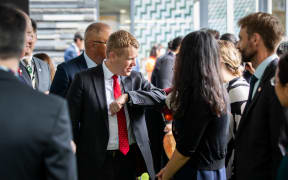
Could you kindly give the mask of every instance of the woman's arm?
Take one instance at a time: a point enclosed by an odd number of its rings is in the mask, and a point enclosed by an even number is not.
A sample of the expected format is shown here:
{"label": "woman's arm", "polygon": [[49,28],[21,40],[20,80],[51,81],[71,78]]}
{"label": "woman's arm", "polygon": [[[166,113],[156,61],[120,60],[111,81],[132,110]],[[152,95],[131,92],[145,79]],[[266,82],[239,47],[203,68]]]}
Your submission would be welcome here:
{"label": "woman's arm", "polygon": [[183,155],[176,149],[175,150],[171,158],[168,163],[157,175],[158,179],[161,180],[168,180],[172,178],[173,176],[181,167],[185,165],[190,158]]}

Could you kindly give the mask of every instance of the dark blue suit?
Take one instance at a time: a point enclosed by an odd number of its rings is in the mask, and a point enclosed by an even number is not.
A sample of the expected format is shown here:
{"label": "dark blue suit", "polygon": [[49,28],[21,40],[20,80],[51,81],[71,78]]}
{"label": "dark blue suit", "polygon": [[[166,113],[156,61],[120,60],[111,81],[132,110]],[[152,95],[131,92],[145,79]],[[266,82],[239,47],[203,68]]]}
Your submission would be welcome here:
{"label": "dark blue suit", "polygon": [[73,59],[68,62],[64,62],[59,65],[58,65],[56,73],[49,92],[60,96],[65,97],[73,79],[74,79],[75,74],[85,70],[88,69],[87,64],[84,57],[84,53],[81,53],[83,54]]}
{"label": "dark blue suit", "polygon": [[0,115],[1,113],[0,123],[0,180],[14,180],[18,179],[25,180],[54,179],[77,180],[76,163],[75,156],[72,151],[70,143],[72,138],[70,118],[68,112],[67,103],[61,98],[50,95],[50,97],[42,93],[35,91],[21,82],[11,73],[0,70]]}
{"label": "dark blue suit", "polygon": [[275,74],[278,60],[276,59],[269,64],[265,70],[255,94],[250,104],[247,104],[241,119],[235,139],[235,171],[236,179],[239,180],[245,179],[246,180],[268,180],[275,179],[280,162],[283,157],[279,145],[287,141],[287,135],[284,128],[287,124],[282,107],[275,94],[274,86],[271,85],[270,80]]}

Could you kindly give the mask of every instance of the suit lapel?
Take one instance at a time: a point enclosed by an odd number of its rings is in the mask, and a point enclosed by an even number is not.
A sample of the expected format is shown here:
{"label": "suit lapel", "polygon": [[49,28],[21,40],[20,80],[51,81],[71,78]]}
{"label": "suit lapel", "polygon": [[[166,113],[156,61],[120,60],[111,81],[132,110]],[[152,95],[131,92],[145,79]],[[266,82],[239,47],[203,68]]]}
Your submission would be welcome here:
{"label": "suit lapel", "polygon": [[20,79],[22,79],[22,81],[26,83],[28,85],[32,87],[32,84],[30,76],[27,71],[27,70],[23,64],[22,63],[22,62],[19,63],[19,67],[21,70],[21,72],[22,76],[21,74]]}
{"label": "suit lapel", "polygon": [[122,88],[123,86],[123,91],[126,92],[133,90],[132,89],[132,81],[130,76],[120,76],[121,82]]}
{"label": "suit lapel", "polygon": [[80,60],[78,61],[77,62],[78,67],[80,70],[81,71],[88,69],[88,68],[87,64],[85,60],[84,53],[81,53],[83,54],[79,56]]}
{"label": "suit lapel", "polygon": [[34,57],[33,56],[34,65],[35,63],[36,78],[36,89],[40,88],[39,87],[39,82],[43,82],[45,80],[41,79],[43,78],[42,73],[43,72],[40,65],[39,61]]}
{"label": "suit lapel", "polygon": [[100,108],[100,109],[104,109],[103,114],[103,116],[105,120],[105,124],[107,128],[109,128],[108,119],[108,113],[106,97],[105,88],[104,79],[104,75],[102,65],[100,65],[96,67],[92,74],[91,78],[93,79],[93,83],[98,101]]}
{"label": "suit lapel", "polygon": [[248,119],[247,117],[250,112],[253,108],[259,97],[262,92],[264,85],[267,81],[269,81],[275,71],[275,67],[277,63],[277,61],[279,60],[275,59],[268,65],[264,72],[258,87],[256,90],[255,94],[251,102],[245,109],[243,114],[239,125],[238,130],[237,136],[239,136],[240,135],[242,131],[244,126],[248,123],[247,120]]}

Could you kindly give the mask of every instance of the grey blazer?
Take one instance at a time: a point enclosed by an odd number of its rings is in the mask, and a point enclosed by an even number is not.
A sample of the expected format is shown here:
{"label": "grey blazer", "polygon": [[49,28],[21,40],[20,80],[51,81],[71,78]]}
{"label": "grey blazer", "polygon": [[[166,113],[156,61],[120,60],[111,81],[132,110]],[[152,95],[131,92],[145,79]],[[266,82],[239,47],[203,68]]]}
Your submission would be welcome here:
{"label": "grey blazer", "polygon": [[[43,92],[51,90],[50,89],[51,84],[50,73],[50,69],[47,63],[40,59],[35,57],[33,57],[33,60],[35,64],[36,68],[35,67],[36,73],[36,89]],[[26,68],[22,62],[20,62],[19,66],[22,72],[22,75],[20,76],[20,80],[24,82],[26,84],[32,87],[32,84],[31,79],[28,72]]]}

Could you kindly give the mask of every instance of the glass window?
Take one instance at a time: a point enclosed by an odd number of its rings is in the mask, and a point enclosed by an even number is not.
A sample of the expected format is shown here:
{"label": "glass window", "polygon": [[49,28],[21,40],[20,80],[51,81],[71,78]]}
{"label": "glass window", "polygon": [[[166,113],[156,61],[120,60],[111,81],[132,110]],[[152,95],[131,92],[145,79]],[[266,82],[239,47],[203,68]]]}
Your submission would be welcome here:
{"label": "glass window", "polygon": [[112,27],[113,31],[120,30],[118,29],[123,29],[129,31],[130,31],[130,0],[99,0],[99,20],[108,24]]}
{"label": "glass window", "polygon": [[286,23],[284,22],[286,22],[285,9],[285,0],[273,0],[272,3],[273,1],[272,8],[272,14],[278,17],[282,23],[284,27],[286,27]]}

